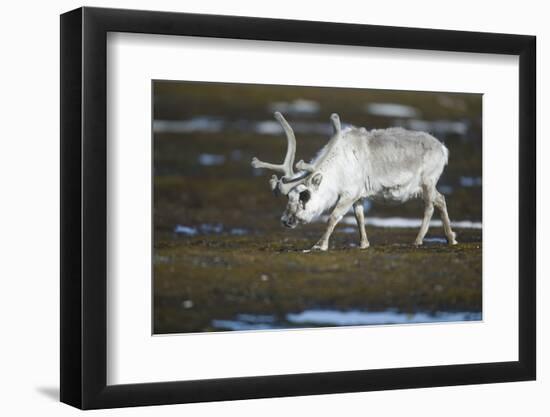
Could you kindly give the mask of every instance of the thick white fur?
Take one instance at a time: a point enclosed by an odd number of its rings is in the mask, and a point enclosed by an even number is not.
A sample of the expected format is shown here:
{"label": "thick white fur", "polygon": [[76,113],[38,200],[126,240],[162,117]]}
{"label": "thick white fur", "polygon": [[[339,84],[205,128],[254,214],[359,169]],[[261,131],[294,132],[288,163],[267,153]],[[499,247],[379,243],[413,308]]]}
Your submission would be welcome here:
{"label": "thick white fur", "polygon": [[[428,133],[411,131],[400,128],[393,128],[367,131],[353,127],[338,131],[311,162],[316,168],[316,172],[303,184],[299,185],[288,194],[289,203],[282,219],[283,223],[293,217],[296,223],[309,223],[328,211],[332,211],[327,232],[312,249],[327,250],[331,232],[343,216],[353,205],[361,234],[361,247],[369,247],[364,229],[363,214],[358,205],[365,198],[386,202],[402,203],[412,198],[423,198],[425,203],[424,221],[414,244],[420,245],[426,233],[435,205],[441,213],[447,238],[450,244],[456,244],[455,235],[451,230],[444,197],[436,190],[436,185],[448,160],[448,150],[444,145]],[[299,196],[305,190],[309,191],[310,197],[306,204],[301,204]]]}

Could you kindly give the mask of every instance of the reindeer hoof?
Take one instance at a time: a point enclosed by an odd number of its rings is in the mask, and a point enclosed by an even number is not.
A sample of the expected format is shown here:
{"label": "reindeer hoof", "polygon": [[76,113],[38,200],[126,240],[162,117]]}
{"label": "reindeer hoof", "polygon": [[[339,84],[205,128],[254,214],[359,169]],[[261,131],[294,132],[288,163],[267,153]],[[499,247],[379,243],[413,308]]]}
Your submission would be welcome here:
{"label": "reindeer hoof", "polygon": [[258,167],[259,160],[255,157],[253,157],[251,162],[251,166],[255,168],[259,168]]}
{"label": "reindeer hoof", "polygon": [[454,232],[452,232],[452,239],[446,239],[448,240],[448,244],[451,245],[455,245],[459,242],[456,241],[456,233]]}
{"label": "reindeer hoof", "polygon": [[423,245],[423,241],[418,241],[418,240],[414,242],[414,246],[417,247],[421,246]]}
{"label": "reindeer hoof", "polygon": [[327,251],[328,249],[328,245],[327,247],[318,245],[314,245],[311,249],[302,251],[305,253],[306,253],[318,251]]}
{"label": "reindeer hoof", "polygon": [[365,249],[369,247],[370,245],[370,243],[368,242],[361,242],[360,247],[360,249]]}

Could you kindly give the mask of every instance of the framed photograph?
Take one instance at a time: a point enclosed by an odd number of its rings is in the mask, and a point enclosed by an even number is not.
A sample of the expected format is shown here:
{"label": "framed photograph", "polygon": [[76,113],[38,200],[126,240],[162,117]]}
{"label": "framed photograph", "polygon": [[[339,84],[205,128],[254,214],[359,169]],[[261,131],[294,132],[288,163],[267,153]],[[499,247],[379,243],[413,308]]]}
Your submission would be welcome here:
{"label": "framed photograph", "polygon": [[61,401],[85,409],[534,380],[536,375],[535,254],[536,243],[535,140],[535,36],[112,9],[82,8],[61,15]]}

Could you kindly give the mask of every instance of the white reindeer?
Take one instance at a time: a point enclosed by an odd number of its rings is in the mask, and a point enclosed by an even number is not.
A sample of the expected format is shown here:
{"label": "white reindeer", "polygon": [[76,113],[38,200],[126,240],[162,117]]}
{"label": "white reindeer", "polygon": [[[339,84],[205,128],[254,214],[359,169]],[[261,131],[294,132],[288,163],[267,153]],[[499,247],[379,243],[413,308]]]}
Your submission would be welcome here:
{"label": "white reindeer", "polygon": [[296,148],[296,141],[292,128],[280,113],[276,112],[274,116],[281,124],[286,134],[288,145],[283,164],[271,164],[252,158],[252,166],[256,168],[266,168],[283,174],[280,179],[274,174],[269,182],[274,193],[288,196],[288,204],[281,218],[282,225],[292,229],[299,223],[308,224],[327,211],[331,211],[325,233],[310,250],[328,250],[330,237],[339,220],[353,207],[359,231],[361,248],[369,247],[364,221],[363,202],[366,198],[384,202],[404,202],[413,198],[422,198],[425,204],[423,220],[414,244],[422,246],[435,206],[440,212],[446,237],[449,244],[456,244],[456,234],[452,231],[444,196],[436,190],[436,185],[448,160],[448,150],[444,145],[428,133],[411,131],[400,128],[379,129],[368,131],[364,128],[342,128],[338,114],[331,115],[334,134],[327,144],[310,163],[299,161],[295,166],[298,172],[293,170]]}

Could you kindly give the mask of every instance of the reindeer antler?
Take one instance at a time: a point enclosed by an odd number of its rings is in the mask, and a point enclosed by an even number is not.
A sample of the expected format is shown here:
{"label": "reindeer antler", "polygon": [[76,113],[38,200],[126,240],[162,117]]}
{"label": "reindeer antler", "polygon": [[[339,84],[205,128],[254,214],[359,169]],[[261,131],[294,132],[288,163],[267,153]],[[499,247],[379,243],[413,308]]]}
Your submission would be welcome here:
{"label": "reindeer antler", "polygon": [[280,112],[275,112],[274,117],[282,126],[286,134],[287,140],[287,150],[286,155],[282,164],[275,164],[264,162],[253,156],[252,165],[255,168],[263,168],[283,173],[283,178],[291,178],[295,175],[293,168],[296,150],[296,142],[293,130]]}
{"label": "reindeer antler", "polygon": [[341,129],[341,124],[340,119],[338,114],[334,113],[331,116],[331,121],[334,129],[334,133],[336,134],[340,133]]}
{"label": "reindeer antler", "polygon": [[275,112],[274,117],[282,126],[287,138],[287,151],[284,160],[282,164],[275,164],[264,162],[253,156],[251,164],[255,168],[263,168],[282,173],[283,175],[280,179],[274,174],[269,181],[272,191],[287,195],[290,190],[295,186],[294,182],[302,178],[295,178],[295,174],[293,168],[296,150],[296,140],[293,130],[280,112]]}
{"label": "reindeer antler", "polygon": [[[284,174],[280,179],[274,174],[269,181],[273,191],[286,195],[295,187],[306,180],[310,175],[316,171],[318,167],[325,158],[322,158],[313,164],[306,163],[302,160],[296,164],[296,169],[304,172],[296,178],[293,168],[296,150],[296,140],[293,130],[281,113],[275,111],[274,117],[282,126],[286,134],[288,144],[286,154],[283,163],[279,164],[275,164],[264,162],[255,157],[252,158],[251,165],[255,168],[265,168]],[[329,147],[325,153],[325,157],[334,146],[338,138],[341,131],[341,123],[338,115],[335,113],[331,115],[331,120],[335,133],[335,138],[329,143]]]}
{"label": "reindeer antler", "polygon": [[[315,172],[321,163],[325,159],[323,158],[318,160],[313,164],[307,163],[301,160],[296,164],[296,169],[299,170],[305,171],[311,174]],[[341,124],[340,119],[338,114],[333,113],[330,118],[334,130],[334,134],[338,136],[341,131]],[[328,144],[329,148],[324,154],[325,156],[329,154],[331,149],[336,144],[337,138]]]}

